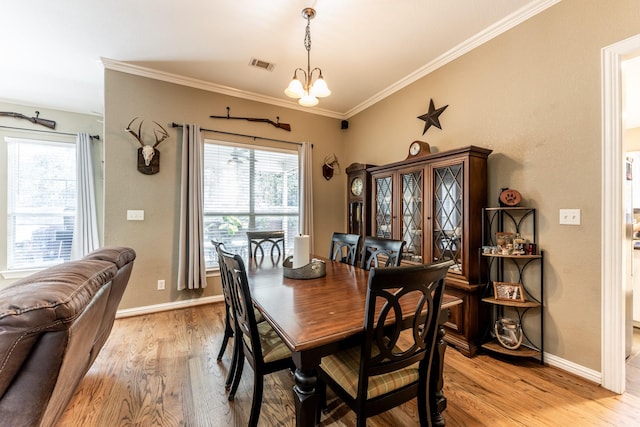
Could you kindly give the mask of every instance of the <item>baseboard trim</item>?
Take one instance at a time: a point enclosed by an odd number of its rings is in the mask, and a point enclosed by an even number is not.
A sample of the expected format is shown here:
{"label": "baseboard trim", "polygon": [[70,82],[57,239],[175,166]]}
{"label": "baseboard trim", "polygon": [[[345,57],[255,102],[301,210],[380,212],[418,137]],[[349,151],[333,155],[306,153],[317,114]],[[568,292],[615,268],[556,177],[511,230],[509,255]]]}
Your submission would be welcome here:
{"label": "baseboard trim", "polygon": [[206,297],[196,299],[192,299],[167,303],[139,307],[128,309],[124,309],[116,311],[116,319],[136,316],[172,310],[185,308],[224,301],[224,298],[221,294],[216,296]]}
{"label": "baseboard trim", "polygon": [[544,357],[545,363],[549,365],[578,376],[587,380],[602,385],[602,376],[601,372],[596,371],[566,360],[551,354],[545,352]]}

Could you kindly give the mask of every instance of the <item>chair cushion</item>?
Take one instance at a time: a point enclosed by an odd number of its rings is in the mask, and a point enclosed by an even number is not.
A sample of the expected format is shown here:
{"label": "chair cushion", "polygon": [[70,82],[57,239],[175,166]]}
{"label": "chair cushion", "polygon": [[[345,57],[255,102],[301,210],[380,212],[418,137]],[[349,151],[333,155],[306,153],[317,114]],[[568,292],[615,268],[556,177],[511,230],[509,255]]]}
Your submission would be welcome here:
{"label": "chair cushion", "polygon": [[[360,346],[356,346],[331,355],[323,357],[320,366],[323,371],[332,378],[350,395],[355,399],[357,395],[358,378],[361,348]],[[367,400],[387,393],[417,381],[419,377],[418,364],[417,363],[403,369],[385,374],[370,377],[368,385]],[[372,349],[373,356],[379,352],[375,346]]]}
{"label": "chair cushion", "polygon": [[[263,358],[264,362],[270,362],[291,357],[291,352],[268,322],[259,322],[257,325],[259,335],[261,343]],[[249,346],[250,344],[249,340],[247,336],[242,336]]]}
{"label": "chair cushion", "polygon": [[257,323],[260,323],[265,321],[265,319],[263,315],[258,309],[254,307],[254,315]]}

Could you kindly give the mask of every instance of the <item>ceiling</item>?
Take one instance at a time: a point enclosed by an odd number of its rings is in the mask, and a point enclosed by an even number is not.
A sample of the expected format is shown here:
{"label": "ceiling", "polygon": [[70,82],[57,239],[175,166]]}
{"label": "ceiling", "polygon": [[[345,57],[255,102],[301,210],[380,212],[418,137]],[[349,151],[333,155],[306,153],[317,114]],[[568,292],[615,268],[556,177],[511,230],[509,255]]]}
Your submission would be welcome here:
{"label": "ceiling", "polygon": [[[187,1],[165,0],[56,0],[7,1],[0,16],[0,99],[6,102],[99,115],[103,113],[103,79],[105,67],[265,102],[339,118],[347,118],[501,33],[555,4],[560,0],[318,0],[191,0]],[[304,46],[306,20],[301,15],[302,8],[311,6],[318,14],[311,21],[311,68],[320,67],[332,94],[310,109],[302,107],[283,93],[296,67],[307,68],[307,53]],[[252,58],[276,64],[272,71],[248,66]]]}

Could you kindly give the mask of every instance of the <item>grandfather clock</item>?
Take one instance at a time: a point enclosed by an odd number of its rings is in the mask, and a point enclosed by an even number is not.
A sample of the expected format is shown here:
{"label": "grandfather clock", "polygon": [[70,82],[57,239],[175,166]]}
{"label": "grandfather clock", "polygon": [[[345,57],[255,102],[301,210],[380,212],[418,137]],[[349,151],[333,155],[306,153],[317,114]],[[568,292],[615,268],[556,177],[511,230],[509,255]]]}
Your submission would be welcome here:
{"label": "grandfather clock", "polygon": [[346,168],[346,172],[348,177],[347,196],[348,205],[347,216],[348,223],[347,230],[348,234],[358,234],[362,236],[366,236],[371,234],[371,223],[370,219],[371,213],[371,177],[367,170],[367,168],[375,165],[353,163]]}

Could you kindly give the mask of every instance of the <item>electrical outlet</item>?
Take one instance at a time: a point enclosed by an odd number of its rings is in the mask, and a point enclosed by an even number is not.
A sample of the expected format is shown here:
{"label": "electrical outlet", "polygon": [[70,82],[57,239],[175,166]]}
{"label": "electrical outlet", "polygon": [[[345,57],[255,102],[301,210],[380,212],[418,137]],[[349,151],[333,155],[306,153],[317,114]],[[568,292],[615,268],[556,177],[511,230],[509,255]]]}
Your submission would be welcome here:
{"label": "electrical outlet", "polygon": [[141,221],[144,220],[144,210],[127,210],[127,220],[137,220]]}
{"label": "electrical outlet", "polygon": [[560,225],[581,225],[581,209],[560,209],[559,220]]}
{"label": "electrical outlet", "polygon": [[164,290],[165,288],[165,280],[158,280],[157,285],[157,289],[160,290]]}

